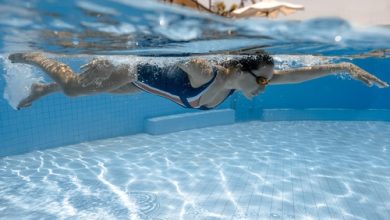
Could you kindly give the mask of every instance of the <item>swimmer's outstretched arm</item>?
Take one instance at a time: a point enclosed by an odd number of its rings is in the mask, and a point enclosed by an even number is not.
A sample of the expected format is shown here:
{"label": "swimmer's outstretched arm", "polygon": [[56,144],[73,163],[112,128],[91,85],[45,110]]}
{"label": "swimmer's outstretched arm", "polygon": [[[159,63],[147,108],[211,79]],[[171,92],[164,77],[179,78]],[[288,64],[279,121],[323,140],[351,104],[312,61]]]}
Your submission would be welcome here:
{"label": "swimmer's outstretched arm", "polygon": [[368,86],[376,85],[380,88],[385,88],[390,86],[385,82],[376,77],[357,66],[351,63],[343,62],[345,63],[321,65],[308,67],[284,70],[274,70],[274,74],[269,83],[272,84],[287,84],[298,83],[318,78],[329,75],[334,74],[345,72],[349,73],[351,77],[364,83]]}

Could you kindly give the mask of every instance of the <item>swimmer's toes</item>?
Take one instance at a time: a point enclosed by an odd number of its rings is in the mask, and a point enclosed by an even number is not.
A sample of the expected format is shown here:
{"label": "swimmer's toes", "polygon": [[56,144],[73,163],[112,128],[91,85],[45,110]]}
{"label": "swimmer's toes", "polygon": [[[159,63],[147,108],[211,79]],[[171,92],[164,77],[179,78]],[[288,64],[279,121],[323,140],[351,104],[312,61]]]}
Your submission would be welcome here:
{"label": "swimmer's toes", "polygon": [[9,55],[8,59],[13,63],[17,63],[23,60],[23,53],[15,53],[10,55]]}
{"label": "swimmer's toes", "polygon": [[8,59],[13,63],[28,63],[41,56],[43,55],[41,53],[33,52],[29,52],[27,53],[14,53],[10,55],[9,55]]}
{"label": "swimmer's toes", "polygon": [[17,110],[21,110],[23,108],[29,107],[33,104],[32,103],[30,100],[26,99],[22,100],[17,106]]}

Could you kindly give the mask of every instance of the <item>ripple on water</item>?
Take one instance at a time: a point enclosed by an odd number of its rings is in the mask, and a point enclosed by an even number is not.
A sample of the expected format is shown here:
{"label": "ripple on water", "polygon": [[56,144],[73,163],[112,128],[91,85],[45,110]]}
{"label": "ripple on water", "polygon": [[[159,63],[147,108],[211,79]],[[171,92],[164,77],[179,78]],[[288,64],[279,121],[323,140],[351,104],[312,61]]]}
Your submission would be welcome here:
{"label": "ripple on water", "polygon": [[160,205],[157,199],[157,196],[151,193],[147,192],[130,192],[129,194],[130,196],[136,204],[139,212],[140,212],[144,214],[148,214],[153,212],[159,209]]}

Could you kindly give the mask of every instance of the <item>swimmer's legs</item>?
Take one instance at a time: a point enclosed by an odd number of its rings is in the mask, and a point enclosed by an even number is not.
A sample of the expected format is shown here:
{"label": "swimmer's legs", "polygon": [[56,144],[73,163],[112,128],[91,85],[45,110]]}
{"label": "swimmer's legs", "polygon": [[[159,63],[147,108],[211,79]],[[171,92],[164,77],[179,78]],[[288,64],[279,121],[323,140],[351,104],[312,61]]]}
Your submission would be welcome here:
{"label": "swimmer's legs", "polygon": [[45,71],[49,76],[62,87],[65,93],[67,88],[71,84],[77,82],[77,75],[74,74],[70,67],[62,63],[56,61],[52,59],[47,58],[40,53],[14,53],[9,56],[9,60],[13,63],[21,63],[33,65],[38,67]]}
{"label": "swimmer's legs", "polygon": [[[34,83],[31,87],[31,91],[29,95],[25,98],[21,100],[17,107],[18,110],[31,106],[34,101],[41,98],[42,97],[52,93],[62,91],[62,88],[56,83],[42,84],[38,83]],[[128,84],[123,86],[115,90],[109,91],[110,94],[124,94],[135,93],[140,91],[140,89],[139,89],[131,83]]]}
{"label": "swimmer's legs", "polygon": [[46,58],[42,53],[16,53],[10,55],[9,58],[13,63],[23,63],[33,65],[39,67],[55,81],[62,89],[65,94],[69,96],[75,96],[93,94],[104,92],[109,92],[117,89],[127,84],[136,80],[136,73],[129,73],[129,65],[122,64],[122,65],[115,66],[107,60],[94,60],[88,64],[82,67],[83,73],[79,75],[74,73],[69,66],[52,59]]}
{"label": "swimmer's legs", "polygon": [[28,107],[32,105],[32,102],[42,97],[51,93],[60,91],[62,90],[58,83],[53,83],[45,84],[33,83],[31,87],[31,91],[29,95],[20,102],[17,107],[18,110],[22,108]]}

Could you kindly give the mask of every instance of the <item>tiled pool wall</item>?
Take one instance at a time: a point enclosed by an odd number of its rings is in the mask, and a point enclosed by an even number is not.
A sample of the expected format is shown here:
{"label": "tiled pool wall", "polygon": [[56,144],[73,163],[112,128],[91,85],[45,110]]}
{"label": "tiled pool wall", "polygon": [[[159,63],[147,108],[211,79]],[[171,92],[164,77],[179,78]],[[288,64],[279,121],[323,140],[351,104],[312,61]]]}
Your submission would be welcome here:
{"label": "tiled pool wall", "polygon": [[[139,93],[134,95],[98,95],[85,97],[69,98],[61,94],[56,94],[45,97],[34,104],[30,108],[17,111],[11,108],[5,99],[0,98],[0,156],[22,153],[33,150],[54,147],[91,140],[135,134],[144,131],[144,123],[146,119],[154,117],[191,112],[197,111],[185,109],[165,99],[145,93]],[[234,109],[236,121],[259,120],[383,120],[389,120],[390,102],[390,89],[384,90],[366,87],[359,82],[338,79],[334,76],[324,78],[301,84],[293,85],[270,86],[265,93],[250,101],[245,99],[241,94],[237,93],[223,103],[218,109],[230,108]],[[366,59],[354,61],[356,64],[390,83],[390,59]],[[5,83],[3,66],[0,70],[0,91],[3,96]],[[328,109],[349,109],[339,113]],[[368,114],[363,113],[368,109],[381,109],[377,111],[372,111]]]}

